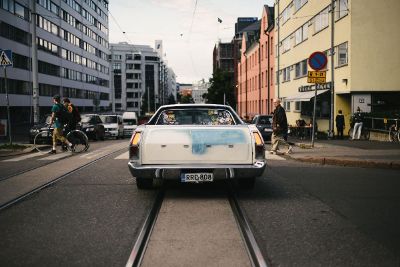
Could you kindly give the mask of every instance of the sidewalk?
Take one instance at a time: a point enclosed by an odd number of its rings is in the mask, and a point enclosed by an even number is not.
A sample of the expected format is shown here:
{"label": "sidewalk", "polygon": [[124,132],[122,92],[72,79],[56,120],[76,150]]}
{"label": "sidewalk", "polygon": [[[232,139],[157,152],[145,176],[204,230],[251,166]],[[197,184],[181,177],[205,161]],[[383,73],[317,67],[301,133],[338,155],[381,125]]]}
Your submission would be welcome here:
{"label": "sidewalk", "polygon": [[311,148],[311,141],[307,140],[289,139],[290,142],[295,144],[294,153],[287,156],[293,159],[305,162],[310,162],[322,164],[346,166],[359,167],[367,167],[391,169],[400,169],[400,144],[398,143],[383,142],[377,141],[362,141],[358,140],[354,141],[346,140],[315,140],[314,144],[314,148]]}

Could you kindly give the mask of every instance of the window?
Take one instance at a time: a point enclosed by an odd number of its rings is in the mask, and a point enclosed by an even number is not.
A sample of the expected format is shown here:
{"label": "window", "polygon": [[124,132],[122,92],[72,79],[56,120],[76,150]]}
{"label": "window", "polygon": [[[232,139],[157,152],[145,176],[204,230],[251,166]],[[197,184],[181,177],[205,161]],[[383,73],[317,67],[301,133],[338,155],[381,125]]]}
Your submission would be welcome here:
{"label": "window", "polygon": [[308,38],[308,23],[305,24],[297,30],[296,29],[295,36],[295,45],[297,45],[299,44]]}
{"label": "window", "polygon": [[289,36],[283,40],[282,43],[282,53],[286,52],[286,51],[290,50],[290,36]]}
{"label": "window", "polygon": [[283,82],[290,81],[290,67],[287,67],[282,70],[283,72]]}
{"label": "window", "polygon": [[327,27],[328,27],[329,23],[329,19],[328,21],[329,16],[328,13],[329,15],[328,9],[330,8],[327,8],[322,11],[314,18],[314,22],[315,28],[314,27],[315,33],[316,33]]}
{"label": "window", "polygon": [[294,3],[294,13],[298,11],[298,10],[308,2],[308,0],[295,0],[293,1]]}
{"label": "window", "polygon": [[338,0],[336,1],[337,5],[335,10],[336,15],[336,19],[339,19],[347,15],[348,13],[348,0]]}
{"label": "window", "polygon": [[294,111],[301,111],[301,101],[296,101],[295,104]]}
{"label": "window", "polygon": [[290,16],[289,12],[290,6],[289,6],[285,8],[281,14],[282,24],[282,25],[287,21],[289,20]]}
{"label": "window", "polygon": [[291,102],[289,101],[285,101],[284,103],[284,107],[285,111],[290,111],[290,104]]}
{"label": "window", "polygon": [[337,60],[338,64],[336,65],[340,66],[344,65],[348,63],[348,55],[347,42],[343,43],[338,46],[338,52],[337,54],[338,56]]}
{"label": "window", "polygon": [[297,78],[302,77],[307,75],[307,60],[304,60],[295,64],[295,78]]}
{"label": "window", "polygon": [[121,68],[121,63],[113,63],[113,70],[120,70]]}

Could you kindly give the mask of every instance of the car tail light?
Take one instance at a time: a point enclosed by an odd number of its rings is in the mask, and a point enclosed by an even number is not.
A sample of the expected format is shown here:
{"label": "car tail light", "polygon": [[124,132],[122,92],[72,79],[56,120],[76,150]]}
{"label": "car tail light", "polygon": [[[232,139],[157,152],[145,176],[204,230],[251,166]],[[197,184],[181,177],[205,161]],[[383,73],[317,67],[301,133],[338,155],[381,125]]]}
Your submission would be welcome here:
{"label": "car tail light", "polygon": [[139,157],[139,146],[141,138],[141,132],[135,132],[132,138],[131,139],[129,150],[129,158],[132,159],[138,159]]}
{"label": "car tail light", "polygon": [[265,156],[264,142],[259,132],[253,132],[253,134],[255,141],[255,158],[262,159],[265,157]]}

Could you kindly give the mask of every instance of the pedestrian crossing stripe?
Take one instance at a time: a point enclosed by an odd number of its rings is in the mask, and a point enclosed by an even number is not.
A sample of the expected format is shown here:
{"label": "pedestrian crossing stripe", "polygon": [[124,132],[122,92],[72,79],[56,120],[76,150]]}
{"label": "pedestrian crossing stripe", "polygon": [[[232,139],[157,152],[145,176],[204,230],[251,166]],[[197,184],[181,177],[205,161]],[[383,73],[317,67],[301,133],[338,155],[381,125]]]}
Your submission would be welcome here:
{"label": "pedestrian crossing stripe", "polygon": [[3,66],[8,66],[13,65],[13,64],[10,58],[12,55],[11,51],[9,49],[8,51],[9,55],[7,55],[7,50],[3,50],[2,52],[1,50],[0,59],[0,65]]}
{"label": "pedestrian crossing stripe", "polygon": [[[66,157],[71,156],[72,154],[68,152],[64,152],[66,153],[58,153],[54,155],[48,155],[42,158],[43,154],[39,153],[32,153],[25,155],[15,157],[8,159],[0,161],[2,162],[17,162],[29,159],[36,157],[38,157],[37,161],[38,160],[43,161],[48,161],[60,159]],[[83,153],[78,157],[85,159],[90,159],[100,155],[104,155],[110,152],[109,150],[105,149],[101,149],[90,152]],[[127,151],[119,155],[113,158],[116,160],[129,160],[129,152]],[[269,160],[286,160],[285,158],[278,155],[272,155],[268,153],[267,155],[266,153],[266,159]]]}

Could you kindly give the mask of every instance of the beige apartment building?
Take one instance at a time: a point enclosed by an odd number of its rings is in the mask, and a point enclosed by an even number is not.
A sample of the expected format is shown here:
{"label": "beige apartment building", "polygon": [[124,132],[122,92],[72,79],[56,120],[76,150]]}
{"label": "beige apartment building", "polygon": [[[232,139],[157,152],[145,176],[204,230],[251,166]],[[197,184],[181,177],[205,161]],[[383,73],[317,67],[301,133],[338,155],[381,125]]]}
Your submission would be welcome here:
{"label": "beige apartment building", "polygon": [[[326,52],[328,60],[326,69],[326,83],[318,87],[317,105],[316,114],[319,131],[329,132],[330,126],[336,127],[331,123],[340,109],[345,114],[347,130],[351,114],[359,107],[364,112],[387,112],[400,109],[400,15],[400,0],[377,1],[373,0],[336,0],[333,14],[334,24],[332,26],[332,15],[331,0],[277,0],[275,4],[275,25],[276,55],[276,78],[275,95],[283,99],[284,106],[287,112],[289,124],[295,124],[295,121],[301,118],[308,122],[312,116],[315,84],[307,83],[307,71],[311,70],[307,60],[312,53],[316,51]],[[334,54],[331,53],[331,43],[333,39]]]}

